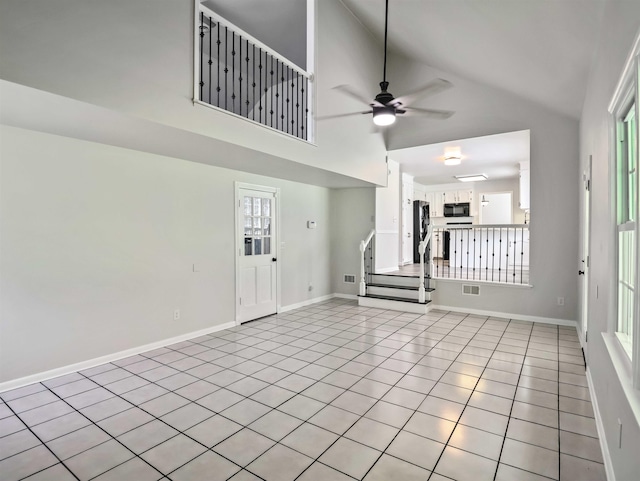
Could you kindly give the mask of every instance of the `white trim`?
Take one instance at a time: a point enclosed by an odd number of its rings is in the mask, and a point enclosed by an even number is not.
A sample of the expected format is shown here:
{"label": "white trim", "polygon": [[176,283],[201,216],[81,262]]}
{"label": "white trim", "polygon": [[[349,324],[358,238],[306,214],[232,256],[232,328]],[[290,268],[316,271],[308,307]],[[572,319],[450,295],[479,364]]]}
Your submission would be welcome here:
{"label": "white trim", "polygon": [[608,353],[629,407],[633,414],[637,423],[640,424],[640,390],[633,387],[633,368],[632,363],[623,347],[620,343],[615,335],[603,332],[602,335]]}
{"label": "white trim", "polygon": [[586,372],[587,382],[593,409],[598,436],[602,453],[606,475],[608,481],[615,481],[615,475],[612,461],[609,450],[602,418],[600,413],[595,390],[593,387],[593,381],[589,367],[587,367]]}
{"label": "white trim", "polygon": [[228,322],[219,325],[147,344],[111,354],[65,366],[0,383],[0,392],[11,390],[30,384],[44,381],[64,375],[79,371],[85,370],[96,366],[111,362],[155,349],[212,333],[231,328],[236,326],[235,322]]}
{"label": "white trim", "polygon": [[535,287],[531,284],[522,284],[502,282],[482,280],[476,279],[448,278],[435,276],[431,279],[438,282],[447,282],[480,284],[490,286],[500,287],[519,288],[532,288]]}
{"label": "white trim", "polygon": [[633,45],[628,55],[623,68],[622,73],[616,86],[615,90],[608,107],[608,111],[612,114],[619,103],[623,101],[623,95],[628,94],[628,79],[629,71],[635,64],[635,57],[640,54],[640,29],[636,35]]}
{"label": "white trim", "polygon": [[431,303],[423,304],[374,298],[358,296],[358,306],[360,306],[381,309],[422,314],[428,313],[433,307]]}
{"label": "white trim", "polygon": [[313,304],[321,302],[332,299],[337,295],[333,294],[330,294],[328,295],[322,296],[310,299],[300,302],[284,306],[278,309],[278,313],[283,313]]}
{"label": "white trim", "polygon": [[533,322],[566,326],[576,327],[576,321],[572,320],[552,318],[513,313],[509,313],[496,311],[491,311],[439,305],[433,305],[432,309],[451,311],[469,314],[474,314],[484,316],[496,317]]}

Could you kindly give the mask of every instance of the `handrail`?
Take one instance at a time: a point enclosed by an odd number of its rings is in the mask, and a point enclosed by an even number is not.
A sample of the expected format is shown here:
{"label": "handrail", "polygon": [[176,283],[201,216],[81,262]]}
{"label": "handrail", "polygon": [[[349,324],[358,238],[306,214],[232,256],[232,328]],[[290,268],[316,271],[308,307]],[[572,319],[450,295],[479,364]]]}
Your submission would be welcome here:
{"label": "handrail", "polygon": [[365,296],[366,294],[365,267],[365,252],[368,245],[375,234],[375,229],[372,229],[365,240],[361,240],[359,250],[360,248],[361,258],[360,278],[359,291],[359,296]]}
{"label": "handrail", "polygon": [[283,63],[295,70],[308,79],[312,79],[312,74],[294,63],[245,31],[204,5],[198,2],[200,11],[222,23],[233,30],[242,35],[244,39],[249,41],[257,46],[261,47],[263,51],[268,53],[275,58],[279,59]]}
{"label": "handrail", "polygon": [[433,231],[433,227],[430,223],[429,225],[423,239],[419,242],[418,249],[420,261],[419,279],[418,298],[419,303],[426,303],[426,294],[425,283],[424,279],[425,273],[424,260],[426,248],[430,241],[432,236]]}
{"label": "handrail", "polygon": [[443,229],[471,229],[494,228],[529,228],[531,224],[479,224],[457,225],[445,224],[435,226],[436,228]]}

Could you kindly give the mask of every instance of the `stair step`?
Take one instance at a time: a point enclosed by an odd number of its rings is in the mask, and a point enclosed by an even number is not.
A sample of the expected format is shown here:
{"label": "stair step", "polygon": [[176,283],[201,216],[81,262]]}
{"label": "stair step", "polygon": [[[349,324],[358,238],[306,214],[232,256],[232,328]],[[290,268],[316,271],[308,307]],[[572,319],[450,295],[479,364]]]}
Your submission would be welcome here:
{"label": "stair step", "polygon": [[[407,290],[418,291],[419,287],[417,286],[404,286],[391,284],[373,283],[368,283],[367,286],[370,287],[376,287],[385,288],[400,289]],[[425,291],[430,292],[432,292],[436,290],[433,288],[425,288]]]}
{"label": "stair step", "polygon": [[358,296],[361,297],[366,297],[376,299],[404,302],[416,304],[429,304],[430,300],[425,301],[424,303],[420,303],[417,299],[412,299],[400,297],[371,294],[367,294],[364,296]]}

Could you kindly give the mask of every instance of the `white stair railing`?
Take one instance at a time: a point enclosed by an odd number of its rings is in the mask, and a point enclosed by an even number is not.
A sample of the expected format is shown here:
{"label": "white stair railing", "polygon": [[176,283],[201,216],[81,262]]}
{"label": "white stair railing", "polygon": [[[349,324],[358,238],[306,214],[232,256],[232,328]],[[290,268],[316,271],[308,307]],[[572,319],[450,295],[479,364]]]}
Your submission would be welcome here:
{"label": "white stair railing", "polygon": [[375,234],[375,229],[372,229],[366,239],[360,242],[361,264],[360,269],[360,273],[359,296],[366,296],[365,263],[365,252],[369,243]]}
{"label": "white stair railing", "polygon": [[420,241],[418,248],[420,259],[419,286],[418,293],[418,297],[419,303],[426,303],[425,274],[425,252],[428,245],[432,237],[433,229],[431,225],[428,225],[427,233],[424,239]]}

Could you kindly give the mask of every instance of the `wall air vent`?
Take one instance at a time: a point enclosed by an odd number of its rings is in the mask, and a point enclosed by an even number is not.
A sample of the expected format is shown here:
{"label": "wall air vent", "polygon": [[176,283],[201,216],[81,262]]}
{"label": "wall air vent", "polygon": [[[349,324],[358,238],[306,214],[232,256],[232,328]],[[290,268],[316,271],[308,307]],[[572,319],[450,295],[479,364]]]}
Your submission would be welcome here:
{"label": "wall air vent", "polygon": [[345,274],[344,277],[344,283],[355,284],[356,282],[356,277],[355,275],[351,275]]}
{"label": "wall air vent", "polygon": [[465,295],[472,295],[479,296],[480,294],[480,286],[478,285],[464,285],[463,283],[462,288],[462,294]]}

